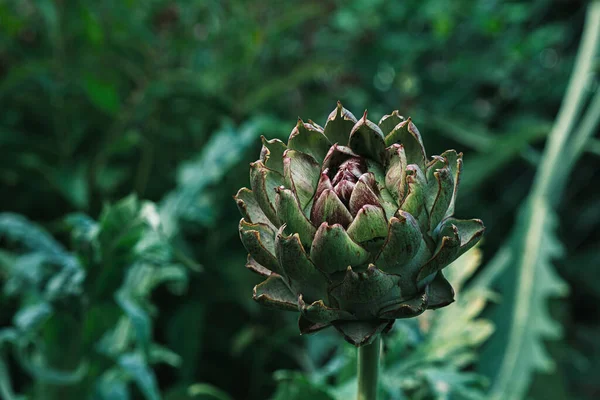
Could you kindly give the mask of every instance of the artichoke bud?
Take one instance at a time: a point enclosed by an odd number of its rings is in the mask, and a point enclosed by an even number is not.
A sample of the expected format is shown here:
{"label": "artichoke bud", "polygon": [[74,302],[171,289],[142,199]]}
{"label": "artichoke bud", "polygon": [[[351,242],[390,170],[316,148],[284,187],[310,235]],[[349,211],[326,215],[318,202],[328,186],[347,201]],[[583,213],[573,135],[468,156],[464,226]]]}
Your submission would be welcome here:
{"label": "artichoke bud", "polygon": [[400,116],[396,110],[376,124],[368,120],[366,111],[359,121],[338,102],[323,127],[312,121],[304,122],[299,119],[287,142],[262,138],[260,158],[250,167],[250,189],[242,188],[234,197],[243,218],[240,222],[240,237],[249,254],[246,267],[267,278],[254,289],[254,300],[267,306],[300,312],[299,325],[300,333],[311,333],[332,325],[350,342],[358,347],[367,344],[378,334],[390,328],[395,319],[414,317],[428,309],[440,308],[453,302],[454,292],[441,271],[479,241],[485,231],[481,220],[460,220],[453,217],[454,208],[462,165],[462,154],[451,149],[427,161],[421,135],[411,119]]}

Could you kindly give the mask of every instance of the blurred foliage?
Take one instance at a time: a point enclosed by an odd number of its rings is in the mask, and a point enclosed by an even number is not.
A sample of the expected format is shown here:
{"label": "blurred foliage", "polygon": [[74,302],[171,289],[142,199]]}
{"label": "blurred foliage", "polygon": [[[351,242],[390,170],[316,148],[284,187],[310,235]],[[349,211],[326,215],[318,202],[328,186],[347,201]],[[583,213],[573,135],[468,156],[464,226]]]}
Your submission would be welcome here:
{"label": "blurred foliage", "polygon": [[[593,185],[600,170],[598,138],[593,140],[598,103],[596,95],[551,167],[543,166],[555,117],[563,98],[581,38],[587,1],[407,0],[399,3],[376,0],[244,1],[240,0],[128,1],[0,0],[0,287],[0,397],[8,399],[324,399],[348,399],[354,388],[355,352],[330,331],[299,338],[294,316],[258,308],[251,300],[251,288],[258,280],[243,268],[245,252],[237,236],[238,213],[230,195],[247,183],[247,163],[257,158],[261,135],[286,139],[298,116],[322,123],[339,98],[352,111],[367,108],[374,120],[394,109],[413,118],[432,154],[451,147],[466,153],[457,216],[480,216],[488,228],[483,246],[449,269],[460,289],[455,304],[412,321],[399,321],[385,339],[382,399],[482,399],[503,386],[497,375],[500,362],[514,352],[514,319],[525,314],[528,352],[518,352],[519,399],[594,399],[600,394],[597,372],[600,362],[600,271],[598,255],[600,213],[599,194]],[[583,107],[597,87],[596,75],[582,76]],[[540,197],[532,189],[535,175],[549,177],[549,192]],[[533,271],[533,282],[523,281],[523,271]],[[482,250],[484,264],[475,273]]]}

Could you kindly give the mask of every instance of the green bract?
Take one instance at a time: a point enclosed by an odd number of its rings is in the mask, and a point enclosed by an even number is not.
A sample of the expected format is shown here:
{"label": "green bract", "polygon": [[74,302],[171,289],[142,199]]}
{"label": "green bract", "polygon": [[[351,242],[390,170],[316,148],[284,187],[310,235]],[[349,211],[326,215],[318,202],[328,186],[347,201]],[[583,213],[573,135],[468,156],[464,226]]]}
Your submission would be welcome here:
{"label": "green bract", "polygon": [[459,220],[452,217],[463,156],[452,149],[428,161],[419,131],[409,118],[404,120],[396,111],[383,117],[377,125],[367,119],[367,112],[359,121],[339,103],[323,128],[311,121],[304,123],[300,119],[291,133],[287,145],[279,140],[264,140],[260,159],[250,165],[251,190],[243,187],[234,198],[244,217],[239,226],[241,239],[249,253],[247,267],[268,278],[254,288],[254,299],[262,304],[286,310],[300,310],[299,326],[301,333],[312,333],[332,324],[352,344],[359,346],[369,343],[374,336],[392,325],[395,319],[417,316],[426,310],[446,306],[453,301],[454,292],[441,270],[476,244],[485,230],[481,220]]}

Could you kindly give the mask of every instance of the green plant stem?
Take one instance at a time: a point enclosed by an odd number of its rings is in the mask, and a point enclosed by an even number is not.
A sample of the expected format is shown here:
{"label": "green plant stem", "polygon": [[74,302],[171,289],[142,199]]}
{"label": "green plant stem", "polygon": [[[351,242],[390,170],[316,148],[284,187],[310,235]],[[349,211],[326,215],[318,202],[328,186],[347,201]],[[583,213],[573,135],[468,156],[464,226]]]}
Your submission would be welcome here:
{"label": "green plant stem", "polygon": [[[592,77],[593,66],[597,45],[600,39],[600,1],[596,0],[590,4],[586,16],[586,21],[581,41],[568,87],[546,145],[530,196],[535,202],[548,201],[551,207],[561,198],[565,180],[571,171],[572,163],[571,159],[579,154],[578,149],[574,153],[562,151],[567,148],[565,144],[584,104],[587,92],[586,88]],[[487,268],[474,280],[474,286],[490,285],[510,264],[505,261],[511,256],[508,251],[500,250]],[[587,130],[595,127],[595,109],[600,106],[594,99],[588,112],[589,118],[585,118],[583,125],[584,132],[582,137],[589,137]],[[506,367],[506,373],[512,370],[513,366]],[[566,153],[566,163],[560,158]],[[512,384],[509,379],[504,384]],[[502,389],[497,394],[502,395]],[[536,222],[532,227],[540,224]]]}
{"label": "green plant stem", "polygon": [[563,188],[563,182],[568,176],[569,171],[565,169],[561,160],[567,142],[586,99],[589,93],[586,88],[591,80],[596,52],[600,35],[600,1],[595,1],[590,4],[587,12],[583,35],[569,84],[554,125],[549,137],[540,166],[535,179],[533,190],[533,196],[545,197],[553,205],[561,198],[560,194],[556,191],[556,187]]}
{"label": "green plant stem", "polygon": [[566,152],[568,156],[566,158],[564,167],[569,173],[579,158],[586,148],[593,149],[593,142],[590,141],[597,129],[598,125],[600,122],[600,89],[595,94],[581,121],[573,134],[571,143]]}
{"label": "green plant stem", "polygon": [[371,344],[363,346],[358,349],[358,364],[357,368],[358,386],[358,391],[357,400],[376,400],[377,396],[378,381],[381,340],[380,334],[378,335]]}

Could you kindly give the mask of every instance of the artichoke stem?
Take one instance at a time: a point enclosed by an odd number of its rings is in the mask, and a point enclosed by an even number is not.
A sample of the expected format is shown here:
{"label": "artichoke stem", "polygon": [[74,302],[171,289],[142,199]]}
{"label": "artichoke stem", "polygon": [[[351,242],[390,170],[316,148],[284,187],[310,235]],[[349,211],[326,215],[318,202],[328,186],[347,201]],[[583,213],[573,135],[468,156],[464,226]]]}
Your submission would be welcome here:
{"label": "artichoke stem", "polygon": [[381,336],[378,334],[372,343],[358,348],[358,363],[357,367],[358,387],[358,391],[357,400],[376,400],[377,396],[381,340]]}

